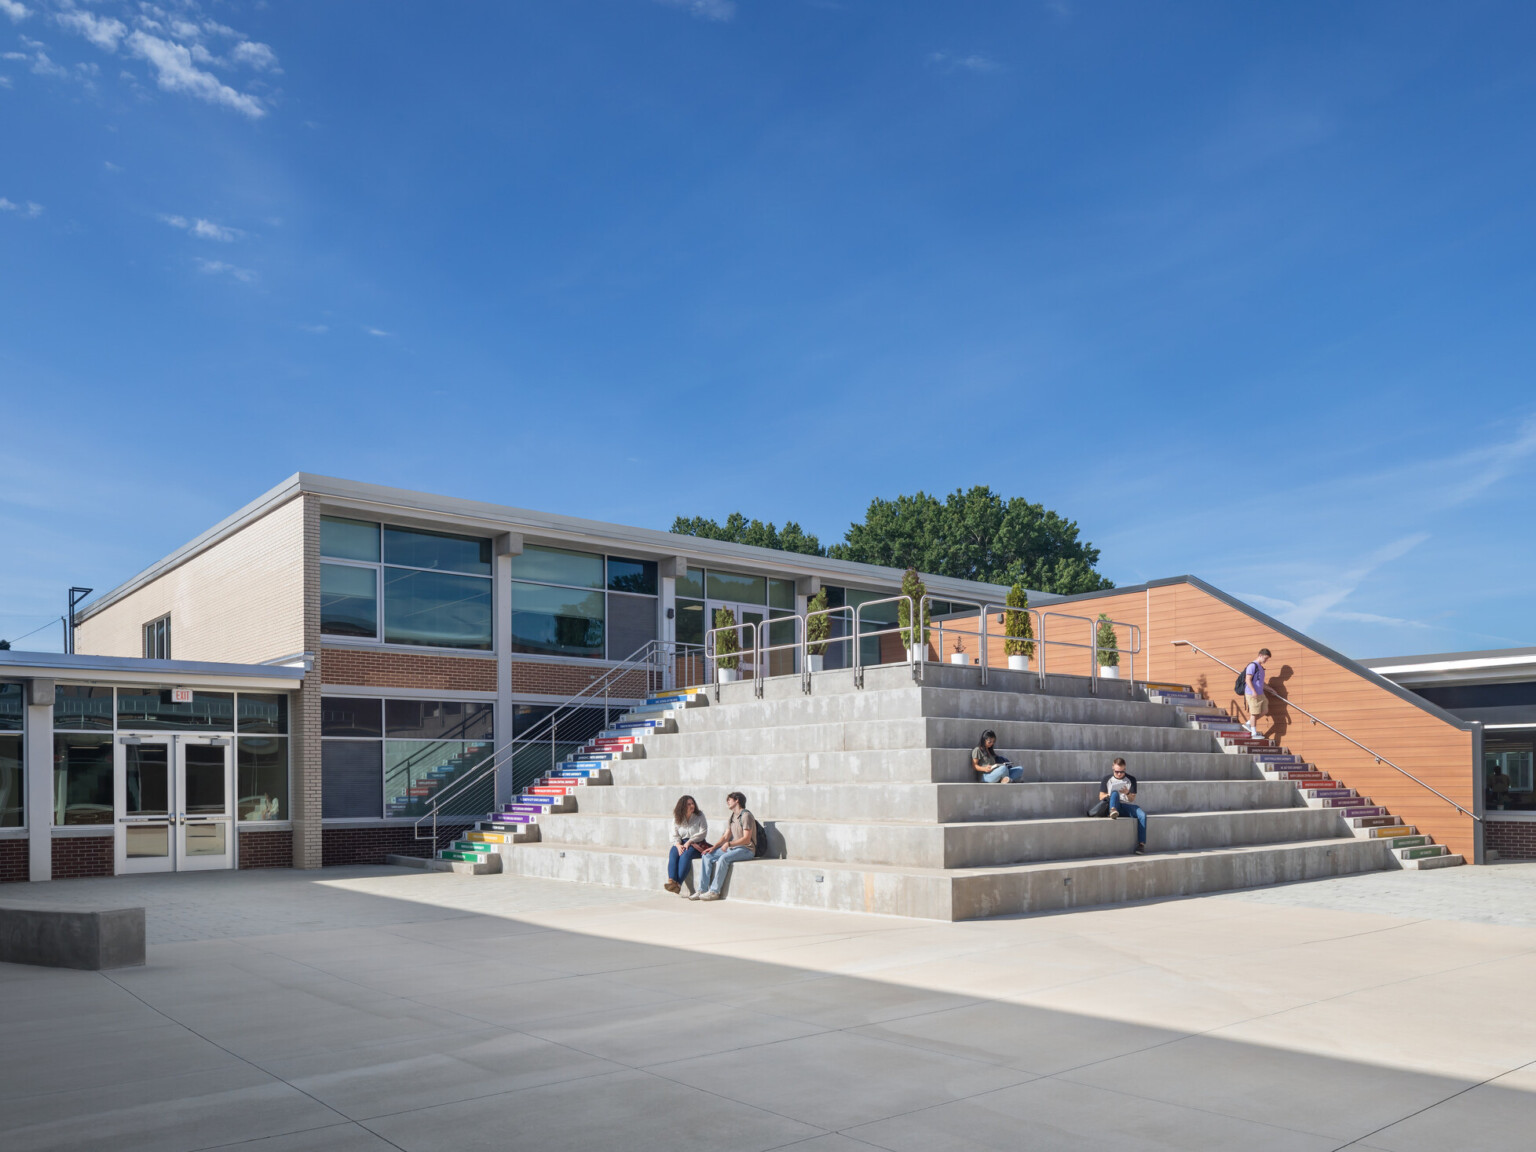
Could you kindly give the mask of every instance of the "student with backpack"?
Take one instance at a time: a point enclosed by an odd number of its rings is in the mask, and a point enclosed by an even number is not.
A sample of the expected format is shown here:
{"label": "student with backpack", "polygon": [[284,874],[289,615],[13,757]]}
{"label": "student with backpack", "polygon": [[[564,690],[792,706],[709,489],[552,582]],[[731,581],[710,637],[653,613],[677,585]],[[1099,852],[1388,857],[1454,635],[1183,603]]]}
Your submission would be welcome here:
{"label": "student with backpack", "polygon": [[1238,677],[1234,690],[1244,696],[1249,718],[1245,726],[1251,736],[1258,738],[1256,723],[1258,717],[1270,713],[1266,691],[1266,677],[1265,666],[1271,655],[1270,649],[1261,648],[1255,660],[1249,663]]}
{"label": "student with backpack", "polygon": [[726,834],[703,856],[700,866],[699,892],[688,898],[703,901],[722,899],[722,889],[732,863],[765,854],[766,842],[764,831],[746,807],[746,798],[741,792],[730,792],[725,799],[730,813]]}

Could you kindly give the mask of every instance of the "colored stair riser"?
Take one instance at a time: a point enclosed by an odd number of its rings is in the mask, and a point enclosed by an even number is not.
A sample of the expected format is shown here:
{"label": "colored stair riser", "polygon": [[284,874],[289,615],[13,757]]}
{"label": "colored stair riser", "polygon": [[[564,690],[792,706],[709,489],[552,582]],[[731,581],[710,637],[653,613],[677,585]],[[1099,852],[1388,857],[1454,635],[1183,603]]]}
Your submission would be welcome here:
{"label": "colored stair riser", "polygon": [[1390,825],[1388,826],[1369,829],[1372,838],[1389,839],[1417,835],[1416,827],[1405,825]]}
{"label": "colored stair riser", "polygon": [[1447,850],[1443,846],[1437,845],[1413,848],[1399,854],[1402,859],[1421,859],[1446,854]]}
{"label": "colored stair riser", "polygon": [[1354,826],[1362,828],[1377,828],[1387,826],[1399,826],[1401,822],[1399,817],[1392,816],[1366,817],[1356,821]]}
{"label": "colored stair riser", "polygon": [[1386,815],[1385,810],[1379,807],[1372,806],[1368,807],[1346,808],[1340,810],[1341,814],[1347,817],[1362,816],[1375,816]]}
{"label": "colored stair riser", "polygon": [[1421,835],[1409,835],[1400,837],[1390,838],[1391,848],[1396,849],[1405,849],[1426,846],[1430,844],[1429,837]]}

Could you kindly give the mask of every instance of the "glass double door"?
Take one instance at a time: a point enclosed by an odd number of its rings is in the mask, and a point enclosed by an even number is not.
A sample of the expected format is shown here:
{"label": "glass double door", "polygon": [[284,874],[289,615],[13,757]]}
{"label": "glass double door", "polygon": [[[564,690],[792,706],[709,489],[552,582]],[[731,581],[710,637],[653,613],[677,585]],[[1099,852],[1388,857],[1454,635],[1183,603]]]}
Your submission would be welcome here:
{"label": "glass double door", "polygon": [[216,869],[233,867],[234,834],[230,745],[228,738],[159,734],[151,736],[119,736],[115,751],[115,819],[116,873],[127,873]]}
{"label": "glass double door", "polygon": [[[755,649],[759,642],[758,636],[768,615],[764,606],[712,600],[707,602],[707,617],[710,629],[716,627],[717,614],[720,609],[730,609],[737,624],[737,635],[740,657],[738,666],[740,678],[747,679],[756,676]],[[765,645],[768,641],[765,634],[762,641]],[[749,624],[755,626],[750,629],[744,626]]]}
{"label": "glass double door", "polygon": [[[738,626],[738,642],[741,652],[739,665],[741,678],[759,676],[755,654],[751,650],[760,644],[764,647],[786,646],[767,654],[765,675],[788,675],[798,671],[798,662],[793,647],[798,637],[794,621],[790,618],[796,613],[786,610],[771,610],[761,605],[709,600],[707,604],[709,627],[715,627],[716,613],[721,608],[731,609]],[[753,624],[752,630],[741,626]]]}

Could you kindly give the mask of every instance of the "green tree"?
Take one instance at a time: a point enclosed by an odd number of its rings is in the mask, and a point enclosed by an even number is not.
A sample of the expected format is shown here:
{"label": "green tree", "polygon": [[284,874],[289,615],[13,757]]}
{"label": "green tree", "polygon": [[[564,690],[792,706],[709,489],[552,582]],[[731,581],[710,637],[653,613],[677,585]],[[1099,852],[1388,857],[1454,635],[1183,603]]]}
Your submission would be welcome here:
{"label": "green tree", "polygon": [[807,651],[810,655],[821,656],[825,653],[830,635],[830,615],[814,615],[825,611],[828,607],[828,597],[826,589],[822,587],[807,603],[807,620],[805,626],[805,636],[807,643]]}
{"label": "green tree", "polygon": [[1034,652],[1032,617],[1028,610],[1028,593],[1023,583],[1015,582],[1010,589],[1005,600],[1008,610],[1004,614],[1005,651],[1007,655],[1022,655],[1032,659]]}
{"label": "green tree", "polygon": [[1097,663],[1102,667],[1117,667],[1119,663],[1119,654],[1117,638],[1113,623],[1108,615],[1100,613],[1098,619],[1095,644],[1098,650]]}
{"label": "green tree", "polygon": [[754,519],[749,521],[741,512],[732,512],[723,525],[705,517],[677,517],[670,530],[675,533],[797,553],[820,556],[827,554],[816,536],[806,533],[796,521],[786,521],[781,531],[771,522],[767,523]]}
{"label": "green tree", "polygon": [[837,558],[1001,584],[1021,583],[1041,591],[1068,594],[1106,589],[1114,585],[1094,570],[1100,551],[1080,538],[1078,524],[1020,497],[1004,498],[985,486],[976,486],[967,491],[957,490],[942,500],[925,492],[871,501],[864,520],[851,525],[842,544],[832,545],[825,554]]}

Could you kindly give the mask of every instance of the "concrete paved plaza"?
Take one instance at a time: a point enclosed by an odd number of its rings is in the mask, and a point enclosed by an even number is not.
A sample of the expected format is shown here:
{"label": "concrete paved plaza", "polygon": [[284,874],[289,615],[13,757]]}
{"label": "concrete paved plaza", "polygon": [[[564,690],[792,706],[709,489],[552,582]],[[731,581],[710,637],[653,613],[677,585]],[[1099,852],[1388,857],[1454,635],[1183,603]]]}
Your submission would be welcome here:
{"label": "concrete paved plaza", "polygon": [[479,878],[381,868],[198,874],[3,886],[0,902],[148,907],[149,965],[96,974],[0,964],[0,1148],[33,1149],[469,1150],[476,1149],[796,1149],[802,1152],[981,1149],[1528,1149],[1536,1143],[1536,864],[1364,876],[1243,893],[1018,919],[953,924],[770,908],[496,876]]}

